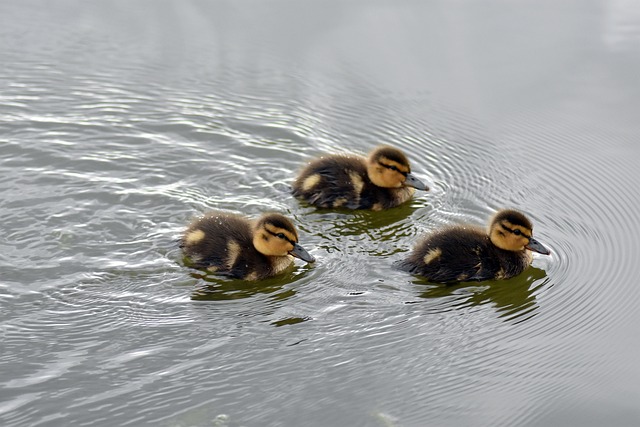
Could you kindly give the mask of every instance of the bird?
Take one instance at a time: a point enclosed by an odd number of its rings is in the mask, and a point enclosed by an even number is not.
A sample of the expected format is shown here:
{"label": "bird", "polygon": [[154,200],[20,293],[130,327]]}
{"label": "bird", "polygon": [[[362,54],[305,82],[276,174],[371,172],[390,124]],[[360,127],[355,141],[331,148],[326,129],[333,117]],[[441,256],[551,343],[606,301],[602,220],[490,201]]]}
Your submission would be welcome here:
{"label": "bird", "polygon": [[329,208],[366,209],[376,211],[395,207],[409,200],[413,195],[416,189],[428,191],[428,187],[411,173],[410,163],[404,153],[397,148],[383,145],[372,150],[367,158],[361,156],[344,154],[327,155],[311,161],[303,168],[295,179],[292,188],[292,195],[317,207]]}
{"label": "bird", "polygon": [[476,226],[464,225],[451,226],[429,233],[420,240],[406,258],[397,263],[397,267],[408,272],[425,277],[429,281],[439,283],[508,279],[522,273],[532,262],[532,252],[550,255],[551,251],[532,236],[533,226],[530,220],[522,213],[513,209],[504,209],[499,211],[490,219],[488,231]]}
{"label": "bird", "polygon": [[179,245],[183,252],[190,260],[193,267],[206,269],[211,272],[249,281],[261,280],[281,273],[291,265],[295,256],[309,263],[316,261],[298,242],[298,234],[292,222],[280,213],[266,213],[254,220],[238,214],[216,211],[212,211],[193,221],[189,224],[180,239]]}

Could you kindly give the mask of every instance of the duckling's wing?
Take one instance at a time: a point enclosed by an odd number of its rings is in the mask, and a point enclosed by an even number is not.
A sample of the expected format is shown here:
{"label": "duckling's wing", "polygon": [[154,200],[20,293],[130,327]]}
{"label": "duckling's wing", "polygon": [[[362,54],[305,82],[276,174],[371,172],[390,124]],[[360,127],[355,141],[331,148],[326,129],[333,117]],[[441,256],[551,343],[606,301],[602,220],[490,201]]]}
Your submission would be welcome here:
{"label": "duckling's wing", "polygon": [[199,255],[195,255],[191,255],[190,258],[191,261],[190,264],[193,268],[204,269],[212,267],[216,267],[216,270],[226,266],[223,258],[218,256],[211,256],[199,258],[195,258]]}
{"label": "duckling's wing", "polygon": [[365,184],[369,180],[366,176],[366,168],[361,159],[356,157],[340,156],[331,156],[314,161],[304,169],[294,183],[292,192],[295,197],[299,197],[316,206],[326,208],[345,207],[351,209],[360,209],[360,195]]}
{"label": "duckling's wing", "polygon": [[230,214],[213,212],[193,222],[184,234],[182,247],[183,251],[190,259],[192,266],[196,268],[206,268],[221,274],[228,271],[233,273],[233,267],[237,264],[249,247],[252,247],[251,240],[251,229],[249,223],[245,218]]}
{"label": "duckling's wing", "polygon": [[479,281],[489,279],[493,277],[492,271],[494,262],[487,254],[487,239],[483,232],[474,228],[457,228],[452,230],[450,237],[441,243],[443,253],[442,260],[448,271],[450,281],[460,282],[467,281]]}
{"label": "duckling's wing", "polygon": [[432,282],[448,283],[475,280],[485,280],[486,263],[482,260],[486,245],[486,238],[481,231],[463,227],[452,227],[431,234],[418,244],[404,264],[407,270],[425,277]]}

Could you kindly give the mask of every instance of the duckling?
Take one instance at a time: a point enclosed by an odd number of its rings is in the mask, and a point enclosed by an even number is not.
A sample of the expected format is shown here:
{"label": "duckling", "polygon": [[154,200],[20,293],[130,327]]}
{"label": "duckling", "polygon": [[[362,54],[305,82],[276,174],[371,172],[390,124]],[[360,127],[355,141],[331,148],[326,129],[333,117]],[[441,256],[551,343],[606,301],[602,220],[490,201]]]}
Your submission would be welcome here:
{"label": "duckling", "polygon": [[453,226],[429,234],[419,242],[407,258],[397,265],[406,271],[426,277],[430,281],[443,283],[511,278],[523,272],[532,262],[532,251],[547,255],[551,252],[532,236],[533,225],[524,214],[515,210],[505,209],[496,213],[490,221],[488,233],[479,227],[469,226]]}
{"label": "duckling", "polygon": [[387,146],[379,146],[372,151],[367,158],[351,155],[332,155],[316,159],[303,168],[294,182],[292,192],[294,196],[318,207],[327,208],[370,209],[376,211],[397,206],[409,200],[416,189],[428,191],[428,187],[411,173],[409,161],[401,150]]}
{"label": "duckling", "polygon": [[180,246],[185,254],[192,260],[194,267],[207,269],[212,272],[250,281],[259,280],[279,274],[292,264],[294,256],[308,262],[316,261],[298,242],[298,234],[291,221],[283,215],[276,213],[268,213],[253,221],[239,215],[215,211],[191,222],[180,240]]}

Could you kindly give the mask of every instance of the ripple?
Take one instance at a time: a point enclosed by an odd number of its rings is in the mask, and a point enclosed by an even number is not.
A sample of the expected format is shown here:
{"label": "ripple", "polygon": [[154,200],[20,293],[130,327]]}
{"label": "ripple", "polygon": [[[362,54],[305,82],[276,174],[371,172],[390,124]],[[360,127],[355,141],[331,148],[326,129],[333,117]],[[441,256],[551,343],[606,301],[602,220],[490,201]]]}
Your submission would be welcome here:
{"label": "ripple", "polygon": [[627,0],[619,0],[606,3],[603,36],[604,41],[610,46],[615,49],[632,49],[640,44],[640,10],[635,2]]}
{"label": "ripple", "polygon": [[[52,9],[6,6],[4,60],[0,145],[3,233],[0,243],[2,331],[3,338],[0,419],[6,425],[246,425],[307,424],[342,425],[385,424],[420,425],[426,418],[438,425],[516,425],[534,423],[557,408],[578,408],[604,393],[620,407],[627,403],[612,378],[634,378],[634,372],[617,353],[627,350],[636,310],[632,258],[638,247],[633,231],[638,209],[635,128],[617,130],[608,114],[578,116],[576,105],[595,104],[577,94],[592,87],[572,86],[570,72],[583,65],[604,81],[634,41],[634,29],[617,12],[605,18],[605,32],[614,31],[601,64],[592,56],[598,45],[584,47],[563,74],[551,61],[546,72],[560,84],[537,77],[531,82],[562,86],[561,93],[495,84],[512,69],[505,63],[488,73],[483,64],[496,58],[470,50],[464,60],[474,70],[469,103],[438,99],[458,77],[447,75],[447,59],[465,39],[436,22],[453,22],[474,32],[471,9],[424,10],[428,25],[410,15],[421,10],[346,4],[330,9],[288,5],[287,14],[269,4],[246,11],[232,5],[191,3],[162,10],[145,5],[110,7],[79,5]],[[519,207],[534,219],[536,236],[553,250],[550,257],[537,256],[528,271],[508,281],[436,286],[393,269],[393,261],[407,252],[424,232],[460,221],[482,224],[500,207]],[[222,209],[254,216],[265,210],[278,210],[294,218],[304,243],[319,261],[314,265],[297,264],[282,277],[251,284],[202,274],[185,266],[174,241],[189,219],[210,209]],[[298,168],[320,153],[365,153],[382,142],[404,149],[416,174],[430,182],[432,190],[399,207],[382,213],[318,210],[291,198],[289,187]],[[361,26],[370,23],[395,30],[390,37],[366,39],[378,58],[408,27],[428,31],[410,60],[390,64],[388,78],[373,78],[349,42],[377,33]],[[273,37],[289,15],[304,38]],[[395,85],[393,80],[423,69],[421,51],[431,55],[419,81]],[[474,115],[466,104],[481,103],[481,95],[501,106]],[[610,108],[625,85],[608,87]],[[527,94],[545,100],[537,107]],[[570,51],[558,39],[558,53]],[[520,102],[536,107],[521,111]],[[438,47],[442,39],[458,41]]]}

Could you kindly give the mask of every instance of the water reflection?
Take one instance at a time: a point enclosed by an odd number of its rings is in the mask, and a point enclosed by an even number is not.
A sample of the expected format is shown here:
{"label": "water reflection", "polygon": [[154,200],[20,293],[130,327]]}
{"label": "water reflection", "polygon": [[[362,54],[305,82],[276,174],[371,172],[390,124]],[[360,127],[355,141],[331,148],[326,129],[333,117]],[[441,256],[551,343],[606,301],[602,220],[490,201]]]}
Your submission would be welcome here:
{"label": "water reflection", "polygon": [[331,253],[340,253],[347,254],[362,253],[372,256],[390,256],[404,249],[398,242],[406,237],[412,236],[416,233],[411,216],[422,207],[420,203],[408,203],[385,211],[382,215],[378,212],[359,210],[329,210],[319,209],[314,212],[307,213],[304,220],[304,227],[308,233],[317,237],[314,248]]}
{"label": "water reflection", "polygon": [[421,291],[419,297],[429,299],[447,299],[446,309],[492,304],[501,319],[522,321],[528,319],[536,314],[538,307],[536,300],[535,291],[546,284],[546,272],[540,268],[530,267],[523,274],[507,280],[496,281],[468,282],[450,285],[436,284],[423,280],[417,279],[414,283],[426,286],[426,290]]}
{"label": "water reflection", "polygon": [[[376,229],[381,229],[401,223],[412,215],[417,209],[421,208],[424,203],[421,201],[412,201],[390,209],[385,210],[383,213],[367,210],[353,210],[337,208],[326,209],[318,208],[313,208],[315,212],[309,212],[306,217],[306,223],[314,221],[324,225],[323,229],[337,233],[342,236],[347,235],[360,235]],[[310,206],[303,202],[300,202],[304,206]],[[327,222],[331,228],[327,228]]]}
{"label": "water reflection", "polygon": [[203,272],[190,272],[190,276],[199,280],[199,285],[191,294],[191,299],[201,301],[225,301],[249,298],[259,294],[264,294],[269,295],[269,298],[275,301],[283,301],[291,297],[298,292],[294,289],[284,287],[288,284],[292,283],[304,276],[305,272],[289,272],[283,275],[259,281],[249,282],[238,279],[230,279],[218,276],[213,276]]}
{"label": "water reflection", "polygon": [[[0,240],[1,283],[0,425],[205,425],[223,427],[261,425],[423,425],[523,425],[637,425],[638,325],[635,226],[640,203],[632,190],[640,185],[638,138],[640,7],[634,0],[544,3],[534,2],[253,2],[246,8],[233,1],[139,2],[34,2],[2,2],[0,180],[5,238]],[[504,206],[525,206],[555,254],[532,269],[509,281],[435,285],[392,270],[391,259],[410,249],[421,234],[453,222],[484,222],[488,212]],[[315,267],[297,265],[280,276],[252,284],[185,267],[172,240],[195,213],[221,208],[256,215],[268,208],[289,213],[320,260]],[[435,181],[435,189],[385,213],[316,210],[292,198],[287,187],[303,162],[323,152],[365,152],[378,141],[404,148],[416,173]]]}
{"label": "water reflection", "polygon": [[271,324],[277,327],[288,325],[291,325],[304,322],[312,319],[309,317],[289,317],[287,318],[282,319],[275,321],[274,320]]}

